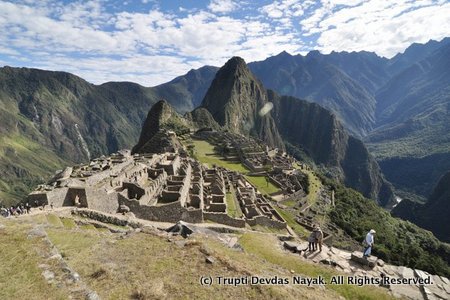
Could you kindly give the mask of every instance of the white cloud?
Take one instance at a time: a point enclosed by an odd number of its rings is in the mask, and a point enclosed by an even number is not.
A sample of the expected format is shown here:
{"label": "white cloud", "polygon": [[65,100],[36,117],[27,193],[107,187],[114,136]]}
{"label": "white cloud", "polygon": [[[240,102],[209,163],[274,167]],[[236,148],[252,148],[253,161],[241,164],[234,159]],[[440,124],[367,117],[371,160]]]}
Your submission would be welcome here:
{"label": "white cloud", "polygon": [[293,28],[292,20],[296,18],[303,16],[306,8],[308,8],[310,4],[304,1],[294,0],[277,0],[272,3],[266,5],[260,8],[261,13],[274,21],[282,24],[284,28]]}
{"label": "white cloud", "polygon": [[228,13],[234,11],[238,6],[234,1],[230,0],[212,0],[208,6],[208,9],[212,11],[214,13]]}
{"label": "white cloud", "polygon": [[[450,24],[450,2],[427,0],[420,1],[402,0],[393,2],[386,0],[323,0],[319,1],[279,0],[263,5],[248,1],[211,1],[206,7],[178,9],[168,12],[154,6],[136,11],[102,0],[64,2],[60,1],[36,1],[26,0],[10,2],[0,0],[0,60],[7,63],[25,61],[20,65],[73,72],[92,82],[131,80],[147,86],[159,84],[188,71],[206,64],[220,66],[233,55],[240,55],[247,61],[263,60],[284,50],[294,54],[316,49],[326,52],[333,50],[342,51],[365,50],[374,51],[381,55],[391,56],[405,48],[413,42],[425,42],[431,38],[438,39],[450,35],[449,28],[442,24]],[[154,4],[155,0],[141,1]]]}
{"label": "white cloud", "polygon": [[335,7],[343,1],[332,1],[324,1],[323,6],[315,11],[311,16],[300,23],[305,35],[319,34],[317,41],[317,48],[327,53],[333,50],[342,51],[359,51],[364,50],[373,51],[380,55],[391,57],[402,51],[413,42],[427,42],[430,38],[439,40],[450,35],[450,28],[442,24],[450,24],[450,3],[446,2],[426,1],[410,1],[406,0],[398,1],[353,1],[352,6]]}

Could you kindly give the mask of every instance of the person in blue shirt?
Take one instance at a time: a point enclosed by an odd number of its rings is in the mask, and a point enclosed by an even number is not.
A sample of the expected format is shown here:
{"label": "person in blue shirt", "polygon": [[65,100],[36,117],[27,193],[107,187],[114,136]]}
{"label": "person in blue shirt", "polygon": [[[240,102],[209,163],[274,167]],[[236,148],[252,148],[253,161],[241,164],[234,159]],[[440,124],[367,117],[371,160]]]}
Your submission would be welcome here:
{"label": "person in blue shirt", "polygon": [[377,232],[373,229],[371,229],[367,234],[365,239],[364,240],[364,246],[363,257],[367,258],[368,257],[370,256],[371,252],[374,242],[374,234]]}

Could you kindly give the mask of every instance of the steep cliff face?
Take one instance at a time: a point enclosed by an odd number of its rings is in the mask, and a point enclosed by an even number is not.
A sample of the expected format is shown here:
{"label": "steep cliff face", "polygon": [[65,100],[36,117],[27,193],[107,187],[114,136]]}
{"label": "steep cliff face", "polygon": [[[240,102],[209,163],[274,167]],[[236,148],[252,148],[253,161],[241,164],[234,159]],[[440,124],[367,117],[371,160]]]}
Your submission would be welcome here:
{"label": "steep cliff face", "polygon": [[422,227],[431,231],[440,239],[446,242],[450,242],[450,226],[448,226],[448,217],[450,214],[450,171],[441,177],[434,189],[426,204],[421,204],[407,200],[403,201],[393,209],[392,214],[399,217],[410,221]]}
{"label": "steep cliff face", "polygon": [[255,136],[259,138],[270,146],[284,149],[284,145],[276,127],[273,119],[270,114],[264,114],[260,113],[267,103],[267,94],[261,83],[257,80],[247,67],[243,59],[236,57],[232,57],[218,72],[206,94],[201,106],[209,111],[219,125],[232,132]]}
{"label": "steep cliff face", "polygon": [[376,162],[370,155],[362,142],[347,133],[341,124],[331,112],[316,104],[286,96],[280,96],[269,90],[269,100],[274,103],[273,116],[280,133],[285,141],[298,146],[311,157],[318,164],[322,164],[327,168],[335,170],[334,174],[346,185],[359,191],[368,198],[375,199],[384,206],[394,199],[390,184],[384,179]]}
{"label": "steep cliff face", "polygon": [[246,135],[254,135],[272,146],[278,146],[282,140],[302,150],[318,164],[324,165],[327,169],[331,169],[336,177],[350,187],[354,188],[367,197],[378,200],[381,205],[386,205],[394,199],[391,187],[384,179],[376,162],[370,155],[362,142],[354,137],[349,136],[334,114],[319,105],[287,96],[280,96],[272,91],[266,91],[249,70],[243,60],[239,58],[232,58],[218,72],[201,106],[208,110],[219,125],[231,131]]}

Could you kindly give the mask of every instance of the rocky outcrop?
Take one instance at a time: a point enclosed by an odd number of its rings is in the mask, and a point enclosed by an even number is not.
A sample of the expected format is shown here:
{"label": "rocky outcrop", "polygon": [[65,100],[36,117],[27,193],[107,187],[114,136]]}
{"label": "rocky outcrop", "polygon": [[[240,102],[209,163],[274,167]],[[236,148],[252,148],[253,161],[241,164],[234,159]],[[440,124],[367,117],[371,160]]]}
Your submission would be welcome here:
{"label": "rocky outcrop", "polygon": [[132,148],[132,154],[137,153],[161,153],[167,151],[171,148],[175,149],[180,147],[179,143],[174,135],[178,134],[189,133],[189,128],[187,122],[164,100],[160,100],[150,110],[144,123],[138,143]]}
{"label": "rocky outcrop", "polygon": [[185,114],[185,118],[190,121],[195,128],[196,129],[210,128],[214,130],[218,130],[222,127],[215,121],[210,112],[206,109],[202,107],[200,107],[190,112]]}

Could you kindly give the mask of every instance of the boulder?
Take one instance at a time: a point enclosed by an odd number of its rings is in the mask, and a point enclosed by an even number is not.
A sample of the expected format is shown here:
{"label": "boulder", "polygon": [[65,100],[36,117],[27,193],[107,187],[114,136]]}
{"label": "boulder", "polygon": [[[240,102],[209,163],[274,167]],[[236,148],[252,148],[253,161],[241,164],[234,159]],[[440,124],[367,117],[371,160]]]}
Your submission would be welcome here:
{"label": "boulder", "polygon": [[403,266],[398,268],[398,273],[399,277],[404,278],[414,278],[414,271],[411,269]]}
{"label": "boulder", "polygon": [[377,262],[377,258],[372,256],[367,258],[363,257],[363,253],[358,251],[356,251],[351,254],[351,260],[358,263],[362,265],[369,266],[370,268],[374,268],[375,267]]}
{"label": "boulder", "polygon": [[119,213],[126,213],[130,212],[130,208],[127,206],[123,204],[119,206]]}
{"label": "boulder", "polygon": [[418,286],[412,285],[398,285],[394,284],[389,286],[389,288],[393,295],[398,298],[415,299],[424,299],[423,295]]}
{"label": "boulder", "polygon": [[178,234],[185,238],[186,238],[193,233],[193,230],[187,226],[189,225],[182,221],[179,221],[174,225],[166,230],[166,232],[172,233],[176,235]]}
{"label": "boulder", "polygon": [[301,245],[297,243],[290,241],[284,241],[283,244],[284,248],[285,248],[290,251],[294,253],[299,253],[303,250]]}
{"label": "boulder", "polygon": [[205,259],[205,262],[209,264],[213,264],[215,261],[215,259],[213,257],[209,256],[208,255]]}

